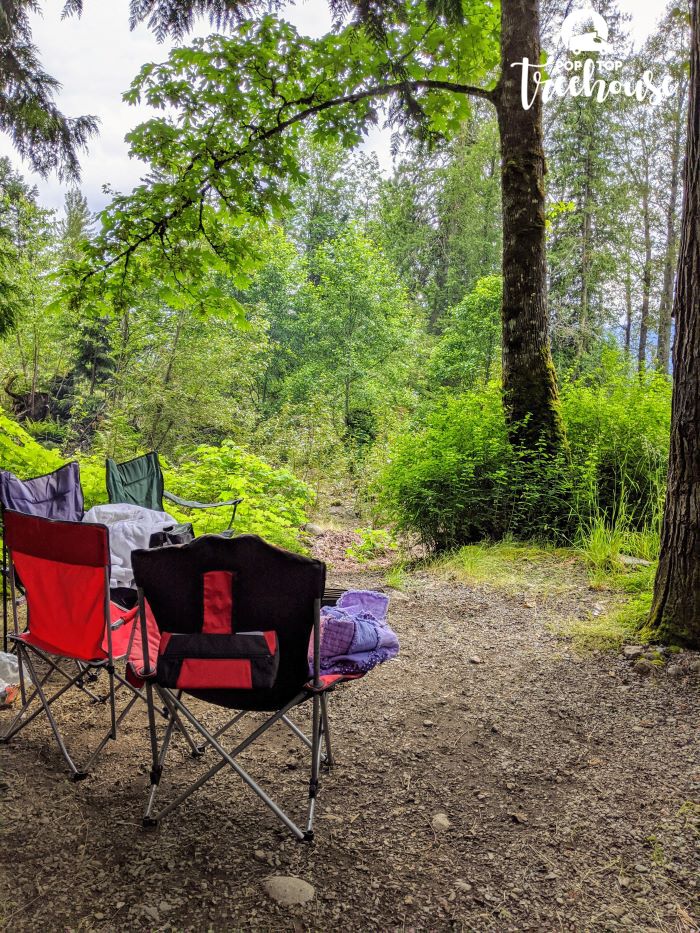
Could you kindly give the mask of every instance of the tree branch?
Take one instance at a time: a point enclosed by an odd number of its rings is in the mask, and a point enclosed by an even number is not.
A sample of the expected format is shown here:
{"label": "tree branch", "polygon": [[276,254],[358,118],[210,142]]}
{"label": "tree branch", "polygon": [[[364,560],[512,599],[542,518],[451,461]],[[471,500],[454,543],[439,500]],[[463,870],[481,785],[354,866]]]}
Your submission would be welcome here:
{"label": "tree branch", "polygon": [[[314,94],[291,103],[301,104],[308,101],[309,105],[292,116],[265,129],[255,129],[246,145],[215,161],[216,170],[236,161],[254,146],[284,132],[287,128],[335,107],[357,103],[368,98],[388,96],[402,91],[439,90],[480,98],[495,104],[497,91],[455,82],[429,79],[410,80],[377,85],[333,99],[311,103]],[[157,221],[152,221],[152,228],[141,235],[98,269],[91,270],[83,276],[83,281],[110,268],[123,259],[128,259],[138,247],[162,230],[185,210],[203,200],[213,189],[218,190],[211,176],[203,181],[195,195],[185,198]],[[193,157],[184,174],[194,168],[197,160]]]}

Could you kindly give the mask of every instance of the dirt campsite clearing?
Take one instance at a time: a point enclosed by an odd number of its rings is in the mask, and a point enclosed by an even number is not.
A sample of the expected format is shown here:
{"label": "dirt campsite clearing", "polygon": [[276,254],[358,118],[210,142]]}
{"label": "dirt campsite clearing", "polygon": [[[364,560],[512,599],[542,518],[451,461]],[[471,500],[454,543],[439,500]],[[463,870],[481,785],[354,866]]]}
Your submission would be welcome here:
{"label": "dirt campsite clearing", "polygon": [[[320,931],[337,930],[574,930],[695,931],[700,919],[700,764],[697,655],[683,653],[674,658],[675,677],[662,670],[643,676],[620,654],[581,654],[551,628],[556,619],[586,616],[599,598],[582,579],[575,591],[542,598],[457,583],[425,570],[407,575],[402,592],[391,591],[390,622],[401,638],[401,658],[334,692],[330,707],[337,765],[322,781],[314,843],[298,844],[228,768],[147,834],[139,827],[150,767],[145,709],[136,709],[89,779],[71,784],[45,721],[30,726],[1,751],[3,872],[0,879],[0,922],[6,930]],[[278,727],[242,762],[283,804],[301,817],[308,779],[298,741]],[[91,744],[103,726],[105,710],[73,700],[61,707],[60,718],[74,746]],[[206,767],[176,738],[161,787],[164,801]],[[387,589],[382,574],[339,560],[329,582],[342,587]],[[269,876],[291,876],[313,886],[313,896],[305,904],[283,905],[267,893]]]}

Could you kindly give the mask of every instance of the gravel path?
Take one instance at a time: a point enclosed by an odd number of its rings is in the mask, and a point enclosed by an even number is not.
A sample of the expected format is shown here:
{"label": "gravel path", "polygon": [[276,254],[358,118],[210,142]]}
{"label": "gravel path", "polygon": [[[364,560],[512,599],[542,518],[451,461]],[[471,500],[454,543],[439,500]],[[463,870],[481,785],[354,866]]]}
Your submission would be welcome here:
{"label": "gravel path", "polygon": [[[222,773],[166,820],[156,834],[143,834],[138,823],[148,777],[146,713],[137,710],[90,779],[74,786],[67,779],[45,723],[31,726],[0,752],[3,844],[0,883],[0,924],[9,930],[257,930],[672,931],[697,931],[700,914],[700,817],[699,676],[636,675],[628,661],[608,655],[580,657],[549,630],[548,622],[585,611],[597,598],[582,583],[580,600],[557,596],[545,605],[420,574],[410,578],[406,593],[393,595],[390,620],[402,640],[401,658],[330,697],[338,765],[322,782],[314,845],[296,844],[233,774]],[[291,807],[304,800],[306,774],[298,746],[281,729],[248,758],[252,773]],[[282,907],[265,894],[263,883],[270,874],[294,875],[313,885],[316,896],[304,906]],[[104,722],[104,711],[74,701],[61,709],[65,727],[89,745]],[[203,768],[175,743],[172,756],[182,767],[163,781],[163,796]],[[342,573],[331,583],[367,587],[382,585],[379,575]]]}

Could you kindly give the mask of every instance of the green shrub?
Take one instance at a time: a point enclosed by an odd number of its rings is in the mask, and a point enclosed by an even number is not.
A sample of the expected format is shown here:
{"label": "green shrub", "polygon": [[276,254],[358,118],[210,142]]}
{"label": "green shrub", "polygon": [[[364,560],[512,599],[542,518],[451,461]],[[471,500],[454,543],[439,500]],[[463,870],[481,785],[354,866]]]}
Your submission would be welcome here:
{"label": "green shrub", "polygon": [[562,407],[575,471],[576,511],[583,526],[601,517],[611,526],[618,524],[618,512],[622,511],[625,530],[642,530],[657,522],[662,508],[669,448],[671,385],[668,379],[654,371],[641,376],[630,371],[623,355],[609,350],[603,357],[599,369],[575,381],[565,384],[562,389]]}
{"label": "green shrub", "polygon": [[428,368],[428,378],[435,385],[448,386],[454,389],[467,389],[479,384],[487,383],[496,376],[500,367],[500,313],[503,289],[501,276],[492,275],[478,279],[470,293],[465,296],[458,305],[450,309],[445,318],[443,332],[430,357]]}
{"label": "green shrub", "polygon": [[346,555],[360,562],[366,562],[384,556],[389,552],[398,549],[391,533],[385,529],[370,529],[355,529],[355,533],[360,536],[360,541],[346,549]]}
{"label": "green shrub", "polygon": [[623,508],[626,536],[636,532],[644,537],[657,527],[664,487],[670,428],[670,386],[665,378],[652,374],[641,377],[631,371],[620,354],[610,353],[597,370],[562,388],[562,410],[569,438],[570,455],[527,457],[519,455],[510,445],[497,384],[442,400],[427,411],[419,422],[395,436],[377,483],[380,503],[401,530],[417,533],[428,546],[441,550],[484,539],[535,538],[572,543],[597,520],[614,526]]}
{"label": "green shrub", "polygon": [[[224,442],[220,447],[200,446],[189,451],[187,460],[174,467],[164,463],[165,488],[184,498],[205,502],[213,502],[239,497],[245,499],[238,508],[235,527],[238,532],[254,533],[277,545],[294,550],[303,550],[298,537],[301,527],[307,520],[307,511],[313,501],[313,493],[309,486],[284,469],[276,469],[257,457],[230,442]],[[192,522],[197,534],[221,531],[226,527],[231,513],[230,507],[190,512],[174,509],[171,503],[165,502],[167,510],[175,516]]]}
{"label": "green shrub", "polygon": [[388,462],[380,477],[380,498],[400,530],[417,532],[425,543],[439,551],[486,538],[501,538],[509,534],[528,536],[550,529],[554,533],[566,512],[568,473],[562,466],[543,456],[532,462],[518,456],[509,443],[499,386],[492,384],[485,389],[446,399],[428,414],[422,425],[398,436],[390,449]]}
{"label": "green shrub", "polygon": [[52,471],[65,462],[58,451],[46,449],[33,438],[29,433],[0,409],[0,469],[8,470],[23,478],[28,478],[41,475]]}

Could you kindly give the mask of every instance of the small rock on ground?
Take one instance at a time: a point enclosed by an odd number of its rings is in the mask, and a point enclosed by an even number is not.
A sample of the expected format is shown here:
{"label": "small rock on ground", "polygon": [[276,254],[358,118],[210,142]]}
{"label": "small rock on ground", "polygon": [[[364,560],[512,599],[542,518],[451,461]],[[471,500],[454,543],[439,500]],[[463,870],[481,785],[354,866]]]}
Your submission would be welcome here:
{"label": "small rock on ground", "polygon": [[263,881],[263,885],[268,896],[283,906],[292,906],[306,903],[314,897],[314,887],[302,879],[292,876],[271,875]]}
{"label": "small rock on ground", "polygon": [[442,832],[447,830],[450,826],[450,822],[448,816],[444,813],[438,813],[433,816],[431,823],[432,827],[435,832]]}

